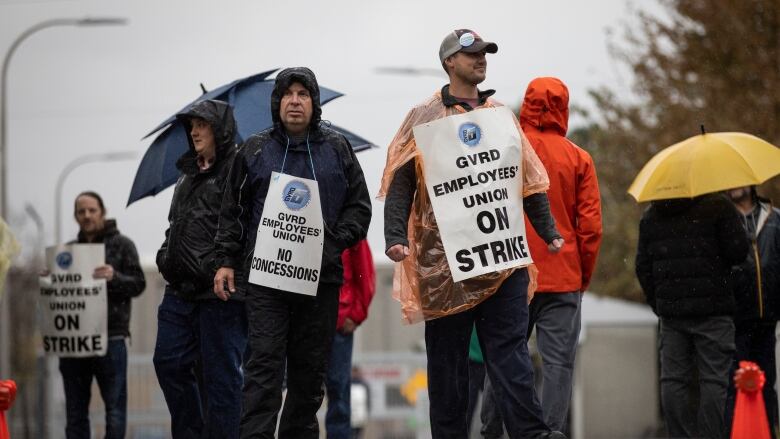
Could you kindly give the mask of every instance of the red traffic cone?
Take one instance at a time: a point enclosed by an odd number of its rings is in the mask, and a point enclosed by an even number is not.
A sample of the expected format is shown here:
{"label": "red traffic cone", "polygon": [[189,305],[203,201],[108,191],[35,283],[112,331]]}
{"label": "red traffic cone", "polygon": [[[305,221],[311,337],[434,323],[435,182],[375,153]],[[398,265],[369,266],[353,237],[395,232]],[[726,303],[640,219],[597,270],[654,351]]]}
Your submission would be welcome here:
{"label": "red traffic cone", "polygon": [[766,381],[764,373],[755,363],[747,361],[740,361],[739,368],[735,374],[734,379],[737,392],[732,428],[731,439],[770,439],[768,421],[762,393],[762,389]]}
{"label": "red traffic cone", "polygon": [[5,412],[11,407],[15,398],[17,389],[15,381],[9,380],[0,380],[0,439],[10,439],[5,416]]}

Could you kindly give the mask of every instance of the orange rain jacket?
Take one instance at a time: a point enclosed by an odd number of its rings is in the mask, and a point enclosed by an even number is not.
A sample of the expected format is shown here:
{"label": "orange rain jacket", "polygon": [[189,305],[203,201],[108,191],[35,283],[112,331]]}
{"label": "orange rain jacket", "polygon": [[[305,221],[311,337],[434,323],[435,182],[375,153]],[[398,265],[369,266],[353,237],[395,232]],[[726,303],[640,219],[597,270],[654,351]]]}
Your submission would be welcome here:
{"label": "orange rain jacket", "polygon": [[569,111],[568,106],[569,96],[567,87],[558,78],[544,77],[534,79],[528,86],[520,114],[520,124],[526,136],[548,172],[550,183],[547,193],[552,213],[565,244],[560,253],[554,255],[548,251],[547,245],[535,232],[526,217],[526,232],[533,260],[539,270],[537,292],[562,292],[585,291],[589,285],[594,269],[602,237],[602,226],[599,187],[593,161],[589,154],[566,138]]}

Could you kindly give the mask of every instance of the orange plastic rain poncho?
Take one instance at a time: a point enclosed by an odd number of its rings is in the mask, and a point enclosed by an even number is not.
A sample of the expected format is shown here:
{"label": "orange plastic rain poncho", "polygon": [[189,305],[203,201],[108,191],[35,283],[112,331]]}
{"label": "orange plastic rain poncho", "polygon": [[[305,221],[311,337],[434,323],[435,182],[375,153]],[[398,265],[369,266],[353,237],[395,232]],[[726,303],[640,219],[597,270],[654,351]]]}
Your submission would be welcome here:
{"label": "orange plastic rain poncho", "polygon": [[[441,92],[436,92],[433,96],[409,112],[388,148],[387,159],[378,198],[384,198],[397,170],[410,160],[415,160],[415,167],[417,186],[409,221],[408,232],[410,255],[395,266],[393,296],[401,302],[403,320],[407,323],[415,323],[462,312],[475,306],[493,294],[513,270],[507,270],[490,273],[455,283],[450,272],[436,221],[425,185],[423,170],[423,158],[415,143],[412,130],[414,126],[467,111],[459,105],[447,107],[443,104]],[[520,129],[519,121],[515,120],[522,142],[523,197],[548,190],[549,182],[547,172]],[[484,105],[478,108],[496,107],[503,105],[489,98]],[[535,285],[535,279],[531,279],[530,285]]]}

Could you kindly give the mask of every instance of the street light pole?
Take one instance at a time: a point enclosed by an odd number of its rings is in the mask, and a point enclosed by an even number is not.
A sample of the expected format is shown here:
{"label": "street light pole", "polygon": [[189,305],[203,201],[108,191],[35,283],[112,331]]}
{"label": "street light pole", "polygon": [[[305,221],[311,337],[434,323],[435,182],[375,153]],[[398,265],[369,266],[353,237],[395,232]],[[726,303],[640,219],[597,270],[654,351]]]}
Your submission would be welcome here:
{"label": "street light pole", "polygon": [[65,180],[69,174],[79,166],[90,163],[103,162],[110,162],[133,159],[137,157],[136,151],[119,151],[99,154],[89,154],[80,156],[73,160],[64,167],[58,177],[55,189],[55,212],[54,216],[55,234],[55,245],[61,244],[61,234],[62,192]]}
{"label": "street light pole", "polygon": [[59,26],[90,26],[123,25],[128,21],[123,18],[105,17],[87,18],[60,18],[47,20],[34,25],[23,32],[14,40],[5,55],[2,65],[2,74],[0,78],[0,217],[7,217],[7,173],[7,143],[8,139],[7,128],[7,81],[9,65],[11,59],[16,50],[22,42],[33,34],[47,28]]}

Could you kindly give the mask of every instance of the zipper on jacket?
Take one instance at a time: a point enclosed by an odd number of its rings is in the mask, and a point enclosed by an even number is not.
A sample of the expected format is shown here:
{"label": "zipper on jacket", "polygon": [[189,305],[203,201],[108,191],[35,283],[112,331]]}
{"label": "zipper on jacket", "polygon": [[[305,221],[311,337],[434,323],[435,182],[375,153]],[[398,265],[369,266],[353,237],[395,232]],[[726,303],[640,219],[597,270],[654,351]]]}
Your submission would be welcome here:
{"label": "zipper on jacket", "polygon": [[757,286],[758,299],[759,311],[759,317],[764,318],[762,284],[761,272],[761,268],[758,249],[756,240],[752,240],[752,245],[754,252],[754,258],[756,266]]}

